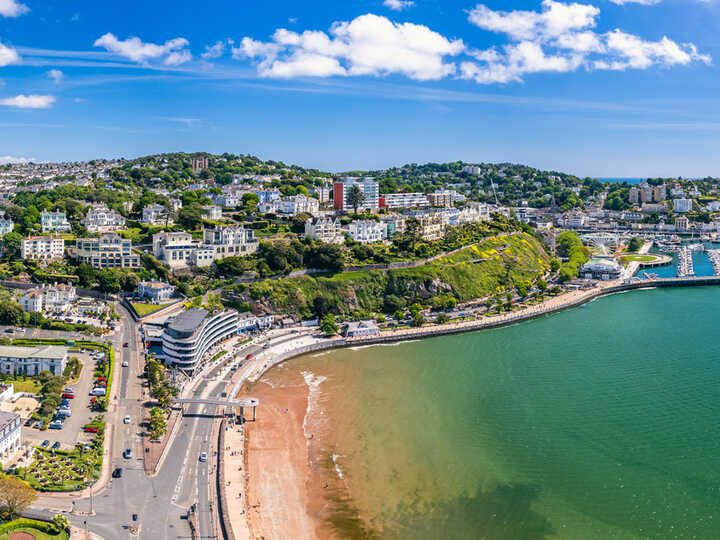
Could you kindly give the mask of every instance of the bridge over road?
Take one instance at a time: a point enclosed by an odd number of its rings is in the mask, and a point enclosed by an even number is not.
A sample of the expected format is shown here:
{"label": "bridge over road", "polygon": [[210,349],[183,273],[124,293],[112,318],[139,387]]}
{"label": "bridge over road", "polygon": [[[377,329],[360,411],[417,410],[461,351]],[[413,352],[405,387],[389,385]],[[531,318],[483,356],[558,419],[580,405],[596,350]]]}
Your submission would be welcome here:
{"label": "bridge over road", "polygon": [[239,407],[241,411],[241,417],[244,409],[252,407],[253,413],[253,421],[256,421],[256,408],[259,404],[259,400],[255,398],[233,399],[209,398],[173,398],[171,403],[182,406],[184,411],[184,404],[194,404],[211,405],[229,407]]}

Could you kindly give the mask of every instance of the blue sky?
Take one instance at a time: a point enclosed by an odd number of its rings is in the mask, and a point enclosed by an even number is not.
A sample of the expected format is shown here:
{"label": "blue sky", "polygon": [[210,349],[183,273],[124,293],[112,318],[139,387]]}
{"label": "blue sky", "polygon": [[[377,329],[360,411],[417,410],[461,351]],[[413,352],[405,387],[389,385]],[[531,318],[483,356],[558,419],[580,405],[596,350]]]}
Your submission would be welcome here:
{"label": "blue sky", "polygon": [[244,0],[99,2],[63,0],[0,0],[0,159],[75,160],[103,157],[131,157],[164,151],[200,151],[246,153],[333,171],[380,168],[411,162],[444,161],[509,161],[592,176],[719,175],[716,138],[720,131],[720,79],[716,65],[720,59],[720,0],[584,0],[578,3],[554,1],[359,0],[310,2],[252,2]]}

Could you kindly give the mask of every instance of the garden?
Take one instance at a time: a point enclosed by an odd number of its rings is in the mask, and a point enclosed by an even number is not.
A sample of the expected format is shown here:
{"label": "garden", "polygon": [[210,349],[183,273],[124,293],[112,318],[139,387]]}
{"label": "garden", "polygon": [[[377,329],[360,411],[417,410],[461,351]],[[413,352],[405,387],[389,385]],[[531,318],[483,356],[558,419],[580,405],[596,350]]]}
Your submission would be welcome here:
{"label": "garden", "polygon": [[22,540],[29,540],[29,536],[21,535],[14,536],[18,533],[24,533],[37,540],[67,540],[69,536],[67,529],[67,518],[61,515],[57,515],[52,522],[48,522],[28,519],[17,519],[6,523],[0,524],[0,540],[7,540],[18,537]]}

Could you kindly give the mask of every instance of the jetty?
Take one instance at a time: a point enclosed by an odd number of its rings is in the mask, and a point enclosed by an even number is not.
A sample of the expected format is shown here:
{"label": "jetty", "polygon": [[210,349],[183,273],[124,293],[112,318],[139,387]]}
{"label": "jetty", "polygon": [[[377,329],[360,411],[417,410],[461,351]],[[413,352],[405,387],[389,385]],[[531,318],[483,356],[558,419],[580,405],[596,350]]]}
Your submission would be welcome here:
{"label": "jetty", "polygon": [[716,276],[720,275],[720,250],[707,250],[708,256],[713,268],[714,274]]}
{"label": "jetty", "polygon": [[694,270],[692,256],[693,251],[692,246],[683,246],[678,253],[678,262],[677,277],[681,278],[694,276]]}

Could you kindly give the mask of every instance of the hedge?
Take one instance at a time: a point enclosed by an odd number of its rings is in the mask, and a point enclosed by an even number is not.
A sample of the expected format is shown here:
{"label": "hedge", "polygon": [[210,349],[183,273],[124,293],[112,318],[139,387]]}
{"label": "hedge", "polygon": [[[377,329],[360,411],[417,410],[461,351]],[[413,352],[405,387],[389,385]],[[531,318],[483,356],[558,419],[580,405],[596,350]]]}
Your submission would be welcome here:
{"label": "hedge", "polygon": [[0,525],[0,534],[20,528],[33,528],[50,535],[58,535],[62,533],[54,524],[47,522],[24,518],[20,518]]}

